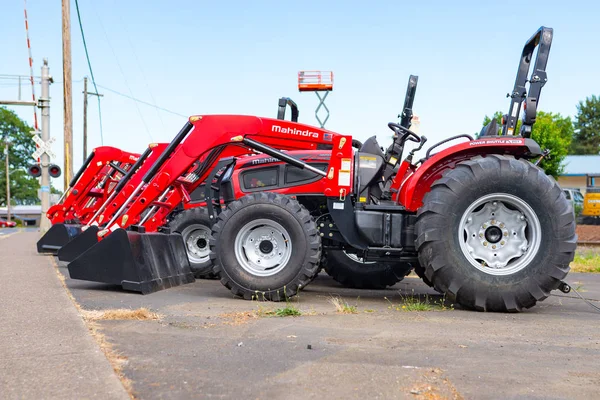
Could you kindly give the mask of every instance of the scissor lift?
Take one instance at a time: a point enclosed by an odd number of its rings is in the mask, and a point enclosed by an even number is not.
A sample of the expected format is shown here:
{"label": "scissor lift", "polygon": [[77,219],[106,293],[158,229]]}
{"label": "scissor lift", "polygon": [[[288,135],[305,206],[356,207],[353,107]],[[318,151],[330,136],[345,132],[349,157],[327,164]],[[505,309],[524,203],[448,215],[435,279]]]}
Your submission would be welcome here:
{"label": "scissor lift", "polygon": [[[315,111],[315,116],[320,125],[321,128],[324,128],[327,121],[329,119],[330,113],[325,103],[328,93],[333,90],[333,71],[300,71],[298,74],[298,88],[300,92],[315,92],[319,100],[319,104]],[[325,119],[321,120],[318,113],[322,107],[326,112]],[[322,96],[321,92],[326,92]]]}

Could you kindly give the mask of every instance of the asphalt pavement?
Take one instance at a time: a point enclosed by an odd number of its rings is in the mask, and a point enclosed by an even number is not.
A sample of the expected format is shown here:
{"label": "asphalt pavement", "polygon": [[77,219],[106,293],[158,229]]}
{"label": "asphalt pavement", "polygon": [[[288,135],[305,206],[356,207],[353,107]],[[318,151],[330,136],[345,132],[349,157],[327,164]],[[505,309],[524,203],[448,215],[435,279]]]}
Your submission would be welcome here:
{"label": "asphalt pavement", "polygon": [[[110,342],[129,360],[124,372],[133,382],[134,393],[144,399],[236,398],[268,399],[291,398],[337,399],[450,398],[484,399],[597,399],[600,395],[600,314],[573,295],[556,292],[533,308],[517,314],[484,313],[462,310],[449,304],[430,311],[406,311],[405,302],[443,302],[441,296],[411,275],[391,289],[379,291],[345,289],[323,273],[290,303],[304,314],[298,317],[269,317],[275,309],[286,307],[285,303],[255,302],[232,298],[231,293],[216,280],[205,280],[144,296],[125,292],[113,286],[67,279],[67,285],[83,308],[93,310],[146,307],[162,315],[160,321],[102,321],[101,325]],[[600,306],[600,275],[570,274],[567,280],[585,296]],[[338,314],[331,301],[338,297],[356,309],[356,314]]]}

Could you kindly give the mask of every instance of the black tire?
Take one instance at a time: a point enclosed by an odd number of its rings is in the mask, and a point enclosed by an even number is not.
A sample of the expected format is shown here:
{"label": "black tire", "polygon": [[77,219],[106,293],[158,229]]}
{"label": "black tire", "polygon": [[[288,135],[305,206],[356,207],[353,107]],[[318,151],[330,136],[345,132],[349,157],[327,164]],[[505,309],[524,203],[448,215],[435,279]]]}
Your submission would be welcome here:
{"label": "black tire", "polygon": [[350,257],[342,250],[332,249],[328,249],[323,251],[322,261],[321,262],[326,272],[337,282],[346,287],[360,289],[384,289],[389,286],[392,286],[403,279],[412,270],[412,265],[407,263],[380,262],[374,263],[365,263]]}
{"label": "black tire", "polygon": [[[169,222],[168,227],[174,232],[182,234],[191,269],[197,279],[215,279],[218,277],[213,272],[213,264],[210,258],[210,252],[209,243],[211,228],[211,222],[206,208],[198,207],[180,212]],[[192,243],[195,234],[197,237],[196,243]]]}
{"label": "black tire", "polygon": [[[231,290],[234,295],[250,300],[255,298],[276,301],[284,300],[294,295],[314,278],[318,270],[321,253],[321,240],[314,221],[307,210],[295,200],[287,196],[267,192],[245,196],[233,202],[221,213],[213,227],[212,236],[210,241],[211,255],[214,265],[214,272],[219,276],[221,283]],[[272,247],[264,253],[276,258],[286,253],[289,258],[280,262],[277,267],[266,273],[271,275],[261,276],[250,269],[259,265],[248,260],[255,255],[248,255],[247,248],[238,247],[236,239],[245,243],[244,234],[246,227],[259,223],[257,230],[262,228],[260,220],[270,229],[269,224],[279,225],[279,229],[284,230],[285,246],[276,247],[285,250],[277,255]],[[261,236],[256,242],[256,254],[264,251],[257,243],[270,242]]]}
{"label": "black tire", "polygon": [[433,285],[431,281],[426,277],[425,272],[425,268],[421,267],[423,266],[417,265],[419,266],[415,266],[414,271],[417,276],[427,285],[430,287],[433,287]]}
{"label": "black tire", "polygon": [[[419,211],[416,229],[420,264],[425,268],[425,275],[437,290],[447,295],[449,299],[467,308],[485,311],[517,311],[531,307],[548,296],[551,291],[557,288],[569,271],[569,264],[573,260],[577,240],[573,210],[557,183],[540,169],[529,162],[506,156],[492,155],[484,158],[478,157],[458,164],[455,169],[449,170],[433,184]],[[496,271],[490,267],[472,264],[467,257],[464,242],[472,240],[474,244],[481,240],[479,235],[467,236],[468,229],[474,232],[479,228],[467,228],[467,224],[474,220],[465,220],[465,228],[459,232],[461,219],[480,212],[475,209],[471,215],[465,212],[486,196],[495,196],[498,192],[508,198],[517,198],[530,207],[531,217],[515,216],[526,226],[521,233],[524,237],[538,231],[539,241],[527,238],[528,242],[517,241],[517,247],[522,245],[520,254],[508,261],[508,268],[514,262],[522,269],[506,270],[506,275],[490,274]],[[476,247],[478,252],[490,258],[501,250],[490,251],[490,247]],[[490,246],[493,242],[481,241],[481,246]],[[512,240],[511,234],[499,234],[508,237],[506,244]],[[492,227],[483,223],[480,228],[487,229]],[[486,209],[481,215],[488,218]],[[505,244],[496,238],[494,243]],[[536,228],[536,217],[539,223]]]}

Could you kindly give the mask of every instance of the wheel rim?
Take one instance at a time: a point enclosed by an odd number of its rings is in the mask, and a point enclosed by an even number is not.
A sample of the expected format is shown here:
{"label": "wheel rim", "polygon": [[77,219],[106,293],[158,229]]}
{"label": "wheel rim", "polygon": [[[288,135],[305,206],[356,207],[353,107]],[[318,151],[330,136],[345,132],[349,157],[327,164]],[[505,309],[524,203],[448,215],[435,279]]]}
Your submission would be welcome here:
{"label": "wheel rim", "polygon": [[491,275],[511,275],[528,266],[538,252],[541,241],[541,228],[539,220],[535,212],[525,201],[513,195],[501,193],[497,193],[481,197],[471,204],[464,213],[461,219],[458,233],[461,250],[469,262],[477,269]]}
{"label": "wheel rim", "polygon": [[266,277],[274,275],[281,271],[287,265],[292,253],[292,245],[290,240],[290,236],[285,228],[277,222],[267,219],[259,219],[250,222],[241,228],[236,236],[234,246],[236,259],[242,268],[246,271],[256,276]]}
{"label": "wheel rim", "polygon": [[211,230],[206,225],[195,224],[186,227],[181,233],[186,247],[187,256],[189,261],[196,264],[208,261],[210,252],[209,241],[211,234]]}
{"label": "wheel rim", "polygon": [[377,262],[371,261],[364,261],[364,258],[362,257],[357,256],[357,255],[352,253],[348,253],[344,250],[343,249],[343,253],[350,259],[356,262],[363,264],[374,264]]}

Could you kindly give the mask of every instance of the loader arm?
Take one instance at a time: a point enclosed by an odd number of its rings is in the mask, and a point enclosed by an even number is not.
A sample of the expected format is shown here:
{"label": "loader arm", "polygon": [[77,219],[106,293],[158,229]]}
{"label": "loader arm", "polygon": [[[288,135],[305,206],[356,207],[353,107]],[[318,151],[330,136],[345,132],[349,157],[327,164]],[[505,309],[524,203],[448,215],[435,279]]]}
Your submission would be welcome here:
{"label": "loader arm", "polygon": [[91,217],[100,207],[110,195],[119,181],[123,178],[127,171],[132,165],[130,160],[129,164],[123,164],[123,168],[116,164],[112,163],[106,165],[95,178],[97,183],[87,191],[87,195],[83,197],[75,204],[71,208],[70,213],[83,223],[87,223]]}
{"label": "loader arm", "polygon": [[61,202],[53,206],[48,210],[47,215],[52,223],[59,223],[70,217],[76,217],[79,213],[77,212],[79,207],[85,207],[89,200],[93,190],[106,178],[119,171],[115,168],[126,169],[134,163],[140,154],[129,153],[113,147],[103,146],[94,149],[90,154],[78,172],[70,183],[65,196]]}
{"label": "loader arm", "polygon": [[154,230],[181,200],[181,190],[172,190],[178,183],[178,179],[188,171],[196,161],[201,160],[202,166],[196,184],[189,186],[189,192],[205,181],[220,159],[248,154],[254,151],[268,154],[303,168],[306,164],[282,153],[278,150],[315,150],[318,144],[334,145],[332,154],[326,174],[327,182],[324,194],[331,197],[344,197],[352,192],[352,160],[353,154],[351,137],[310,126],[281,120],[248,116],[226,115],[191,116],[189,121],[143,177],[128,200],[133,200],[126,208],[114,215],[112,220],[104,230],[99,232],[100,237],[119,228],[126,228],[140,220],[142,213],[156,202],[167,190],[170,196],[168,202],[162,201],[159,215],[148,219],[146,228]]}
{"label": "loader arm", "polygon": [[151,144],[141,157],[136,165],[132,166],[132,170],[125,175],[119,183],[114,188],[110,195],[100,207],[97,213],[88,221],[87,225],[96,226],[108,221],[111,217],[123,204],[140,181],[142,177],[158,158],[168,144],[166,143],[158,143],[156,144]]}

